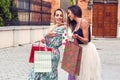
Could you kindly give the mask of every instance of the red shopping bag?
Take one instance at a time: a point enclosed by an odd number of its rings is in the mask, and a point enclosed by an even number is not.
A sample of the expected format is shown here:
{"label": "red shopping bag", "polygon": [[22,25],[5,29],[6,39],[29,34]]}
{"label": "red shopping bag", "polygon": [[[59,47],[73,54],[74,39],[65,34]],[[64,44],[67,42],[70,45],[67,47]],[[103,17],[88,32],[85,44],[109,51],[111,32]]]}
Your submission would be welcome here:
{"label": "red shopping bag", "polygon": [[82,47],[77,44],[76,46],[75,42],[67,41],[66,43],[64,52],[62,62],[62,66],[61,64],[62,69],[63,69],[70,74],[74,76],[75,75],[79,75],[80,67],[82,52]]}
{"label": "red shopping bag", "polygon": [[[42,46],[38,45],[40,44],[36,45],[32,44],[30,55],[29,60],[30,63],[34,63],[34,55],[35,51],[40,51],[38,50],[42,51],[45,51],[46,48]],[[47,48],[47,51],[52,51],[52,48]]]}

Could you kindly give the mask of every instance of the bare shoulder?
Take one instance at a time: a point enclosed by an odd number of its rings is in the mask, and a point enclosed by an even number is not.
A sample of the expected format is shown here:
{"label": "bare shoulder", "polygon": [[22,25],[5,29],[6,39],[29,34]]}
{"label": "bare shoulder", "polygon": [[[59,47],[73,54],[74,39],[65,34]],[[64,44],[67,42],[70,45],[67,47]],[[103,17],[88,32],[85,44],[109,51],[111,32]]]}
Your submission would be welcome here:
{"label": "bare shoulder", "polygon": [[88,21],[84,18],[82,18],[82,24],[88,24]]}
{"label": "bare shoulder", "polygon": [[82,18],[82,26],[81,24],[82,28],[88,28],[89,26],[87,25],[89,25],[88,21],[84,18]]}

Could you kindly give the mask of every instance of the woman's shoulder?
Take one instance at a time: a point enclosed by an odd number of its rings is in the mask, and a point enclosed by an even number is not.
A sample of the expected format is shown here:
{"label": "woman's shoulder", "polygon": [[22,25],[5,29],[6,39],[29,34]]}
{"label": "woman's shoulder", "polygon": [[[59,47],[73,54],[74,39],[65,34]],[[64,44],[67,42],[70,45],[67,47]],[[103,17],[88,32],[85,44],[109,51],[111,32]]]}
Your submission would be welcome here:
{"label": "woman's shoulder", "polygon": [[88,21],[84,18],[81,19],[82,23],[88,23]]}
{"label": "woman's shoulder", "polygon": [[60,28],[67,29],[67,25],[63,25],[59,27],[62,27]]}
{"label": "woman's shoulder", "polygon": [[87,27],[85,28],[90,27],[87,25],[89,25],[88,21],[84,18],[82,18],[82,23],[81,21],[82,25],[81,23],[82,28],[85,27],[83,28]]}

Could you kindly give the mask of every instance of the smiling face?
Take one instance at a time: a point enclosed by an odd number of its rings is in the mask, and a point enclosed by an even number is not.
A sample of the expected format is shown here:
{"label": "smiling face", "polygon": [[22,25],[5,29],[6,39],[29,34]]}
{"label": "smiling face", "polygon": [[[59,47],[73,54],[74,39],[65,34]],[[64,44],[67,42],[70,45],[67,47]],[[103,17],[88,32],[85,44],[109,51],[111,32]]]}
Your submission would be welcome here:
{"label": "smiling face", "polygon": [[68,9],[68,17],[71,21],[74,20],[74,16],[75,17],[71,10]]}
{"label": "smiling face", "polygon": [[56,25],[58,23],[62,23],[63,21],[63,12],[59,10],[58,9],[55,13],[54,17]]}

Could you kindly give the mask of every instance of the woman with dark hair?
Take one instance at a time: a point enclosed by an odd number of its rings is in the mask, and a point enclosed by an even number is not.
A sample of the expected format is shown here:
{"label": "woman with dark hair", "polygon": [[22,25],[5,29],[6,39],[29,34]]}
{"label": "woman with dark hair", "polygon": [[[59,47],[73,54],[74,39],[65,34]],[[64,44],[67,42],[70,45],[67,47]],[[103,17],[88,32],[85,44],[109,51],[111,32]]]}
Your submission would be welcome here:
{"label": "woman with dark hair", "polygon": [[49,30],[47,32],[44,36],[44,39],[41,40],[41,42],[46,43],[46,46],[52,48],[52,61],[51,59],[52,63],[52,71],[47,73],[41,72],[34,72],[34,68],[32,68],[31,72],[30,72],[28,80],[58,80],[58,70],[57,70],[60,57],[60,52],[58,48],[62,45],[62,35],[64,31],[67,27],[64,21],[65,15],[64,11],[61,9],[57,9],[56,11],[55,9],[54,16],[54,25],[52,26],[50,26]]}
{"label": "woman with dark hair", "polygon": [[69,74],[68,80],[100,80],[100,68],[101,70],[100,64],[100,60],[99,55],[94,44],[91,41],[91,36],[89,24],[87,20],[83,18],[82,17],[82,12],[80,7],[76,5],[74,5],[69,7],[68,8],[68,23],[73,33],[72,38],[77,40],[77,41],[80,47],[81,45],[82,49],[82,56],[81,61],[80,72],[79,76],[73,76]]}

